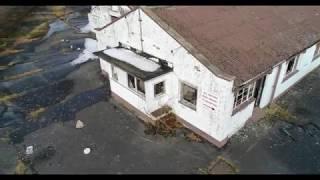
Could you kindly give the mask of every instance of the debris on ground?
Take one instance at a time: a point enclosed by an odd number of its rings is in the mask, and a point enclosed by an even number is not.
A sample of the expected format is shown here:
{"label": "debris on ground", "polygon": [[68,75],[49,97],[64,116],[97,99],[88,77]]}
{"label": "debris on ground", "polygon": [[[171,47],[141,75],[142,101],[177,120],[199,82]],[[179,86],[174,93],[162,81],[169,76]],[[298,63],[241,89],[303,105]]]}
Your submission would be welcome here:
{"label": "debris on ground", "polygon": [[26,149],[26,155],[30,155],[33,154],[33,146],[28,146]]}
{"label": "debris on ground", "polygon": [[90,148],[85,148],[83,152],[83,153],[87,155],[88,154],[92,151],[91,150]]}
{"label": "debris on ground", "polygon": [[191,132],[186,135],[184,136],[188,139],[186,140],[198,142],[203,142],[203,138],[202,137],[198,135],[193,132]]}
{"label": "debris on ground", "polygon": [[76,129],[80,129],[84,127],[84,123],[80,120],[77,120],[76,125]]}
{"label": "debris on ground", "polygon": [[174,114],[172,113],[170,113],[168,114],[156,121],[155,122],[154,124],[150,123],[147,123],[145,133],[148,134],[156,135],[157,134],[161,135],[165,137],[172,136],[176,135],[176,130],[183,127],[183,125],[179,122],[176,119]]}

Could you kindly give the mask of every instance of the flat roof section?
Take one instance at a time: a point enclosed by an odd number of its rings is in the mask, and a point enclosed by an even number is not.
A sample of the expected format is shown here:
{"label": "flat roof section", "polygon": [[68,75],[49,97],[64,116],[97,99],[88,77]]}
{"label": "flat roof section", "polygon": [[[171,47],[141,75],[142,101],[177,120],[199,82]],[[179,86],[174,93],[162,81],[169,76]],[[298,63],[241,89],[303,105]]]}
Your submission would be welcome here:
{"label": "flat roof section", "polygon": [[[132,51],[122,48],[111,48],[113,49],[109,49],[96,52],[92,53],[94,54],[100,58],[127,72],[144,81],[146,81],[167,73],[171,72],[173,69],[168,66],[165,65],[160,63],[157,63],[151,60],[147,60],[147,58],[140,55]],[[158,66],[160,68],[154,68]]]}

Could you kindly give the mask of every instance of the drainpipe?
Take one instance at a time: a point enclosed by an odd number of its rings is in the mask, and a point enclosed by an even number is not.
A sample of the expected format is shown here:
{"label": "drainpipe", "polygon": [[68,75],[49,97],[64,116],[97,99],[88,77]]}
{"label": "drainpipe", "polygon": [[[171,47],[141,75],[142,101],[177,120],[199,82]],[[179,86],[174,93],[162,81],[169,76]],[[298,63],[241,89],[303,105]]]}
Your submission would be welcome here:
{"label": "drainpipe", "polygon": [[142,27],[141,23],[142,21],[141,17],[140,10],[138,10],[139,18],[140,33],[140,37],[141,47],[142,53],[144,50],[143,49],[143,45],[142,32]]}

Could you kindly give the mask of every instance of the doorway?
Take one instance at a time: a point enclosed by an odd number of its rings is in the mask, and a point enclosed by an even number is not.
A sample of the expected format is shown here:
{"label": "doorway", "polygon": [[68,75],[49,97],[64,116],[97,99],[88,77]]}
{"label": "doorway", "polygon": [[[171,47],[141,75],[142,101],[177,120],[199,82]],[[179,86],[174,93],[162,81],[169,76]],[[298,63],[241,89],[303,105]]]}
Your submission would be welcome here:
{"label": "doorway", "polygon": [[255,107],[259,106],[261,99],[261,98],[263,91],[265,82],[266,76],[263,76],[263,77],[257,80],[256,83],[255,87],[254,98],[256,99],[255,102]]}

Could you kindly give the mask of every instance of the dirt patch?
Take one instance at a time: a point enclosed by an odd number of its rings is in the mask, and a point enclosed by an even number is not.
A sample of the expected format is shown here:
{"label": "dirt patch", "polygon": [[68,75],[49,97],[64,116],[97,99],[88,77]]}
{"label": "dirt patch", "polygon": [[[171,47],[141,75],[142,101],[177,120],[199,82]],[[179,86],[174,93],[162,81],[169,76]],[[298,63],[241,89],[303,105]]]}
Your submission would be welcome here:
{"label": "dirt patch", "polygon": [[146,123],[146,128],[145,133],[148,134],[156,135],[157,134],[161,135],[165,137],[171,136],[175,136],[176,134],[176,130],[184,127],[183,126],[180,122],[177,121],[175,115],[172,113],[170,113],[168,114],[156,121],[155,122],[154,124],[150,123]]}
{"label": "dirt patch", "polygon": [[210,164],[207,170],[207,173],[210,174],[234,174],[240,171],[235,166],[235,165],[221,156],[218,156],[216,160]]}
{"label": "dirt patch", "polygon": [[186,140],[198,142],[203,142],[204,141],[202,137],[198,135],[193,132],[188,133],[185,137],[188,139]]}

